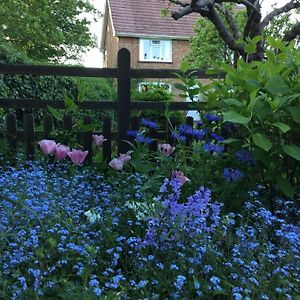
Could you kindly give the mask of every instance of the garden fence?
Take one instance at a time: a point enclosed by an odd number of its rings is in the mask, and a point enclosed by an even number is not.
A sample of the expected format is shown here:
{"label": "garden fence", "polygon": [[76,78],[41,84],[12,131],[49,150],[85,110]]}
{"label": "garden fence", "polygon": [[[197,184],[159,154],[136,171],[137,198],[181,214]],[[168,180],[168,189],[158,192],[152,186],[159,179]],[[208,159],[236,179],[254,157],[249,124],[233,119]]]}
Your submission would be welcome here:
{"label": "garden fence", "polygon": [[[91,68],[60,66],[24,65],[14,65],[0,64],[0,74],[13,75],[36,75],[84,77],[116,78],[117,82],[117,101],[100,100],[98,101],[75,101],[78,108],[84,111],[88,110],[93,111],[115,111],[117,114],[117,132],[112,132],[111,117],[104,117],[101,135],[102,134],[108,139],[103,145],[103,159],[110,160],[112,152],[112,140],[116,141],[118,153],[125,153],[129,148],[127,133],[128,130],[137,130],[139,127],[139,121],[137,117],[131,118],[131,110],[153,110],[184,111],[195,109],[193,103],[189,102],[181,102],[131,101],[131,79],[146,78],[177,78],[176,73],[182,73],[177,69],[135,69],[131,68],[131,61],[129,49],[123,48],[118,51],[117,68]],[[0,107],[6,111],[4,131],[0,132],[2,138],[7,140],[7,144],[10,151],[15,152],[17,148],[19,140],[24,140],[26,159],[34,159],[37,139],[49,138],[53,129],[53,121],[52,116],[48,113],[43,114],[43,130],[39,131],[35,129],[34,117],[32,113],[25,113],[24,118],[24,127],[21,131],[17,127],[17,119],[15,113],[9,111],[12,109],[23,109],[26,111],[33,109],[45,110],[49,106],[59,110],[66,108],[65,101],[33,99],[16,99],[0,98]],[[91,163],[92,145],[92,130],[79,135],[83,146],[84,150],[89,150],[89,155],[88,159]],[[69,131],[73,128],[73,120],[72,115],[65,115],[63,121],[63,129]],[[206,75],[203,70],[195,70],[195,75],[199,78],[214,78],[219,75]],[[153,136],[158,137],[166,137],[170,142],[170,136],[168,132],[162,133],[158,133],[152,132]],[[92,124],[92,116],[86,115],[83,121],[85,125]],[[187,121],[188,125],[193,123],[193,119],[188,116]]]}

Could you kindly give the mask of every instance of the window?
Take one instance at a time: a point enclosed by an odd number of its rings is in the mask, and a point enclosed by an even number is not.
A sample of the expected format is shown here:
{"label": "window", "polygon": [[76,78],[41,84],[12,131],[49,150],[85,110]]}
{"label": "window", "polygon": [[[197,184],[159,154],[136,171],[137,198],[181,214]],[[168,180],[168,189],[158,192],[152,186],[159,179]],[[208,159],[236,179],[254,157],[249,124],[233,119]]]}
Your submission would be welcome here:
{"label": "window", "polygon": [[170,40],[142,39],[140,39],[140,61],[164,62],[172,62],[172,41]]}
{"label": "window", "polygon": [[171,93],[172,85],[168,83],[158,82],[142,82],[138,84],[138,88],[139,92],[146,92],[152,87],[158,86],[162,88],[163,88],[170,93]]}

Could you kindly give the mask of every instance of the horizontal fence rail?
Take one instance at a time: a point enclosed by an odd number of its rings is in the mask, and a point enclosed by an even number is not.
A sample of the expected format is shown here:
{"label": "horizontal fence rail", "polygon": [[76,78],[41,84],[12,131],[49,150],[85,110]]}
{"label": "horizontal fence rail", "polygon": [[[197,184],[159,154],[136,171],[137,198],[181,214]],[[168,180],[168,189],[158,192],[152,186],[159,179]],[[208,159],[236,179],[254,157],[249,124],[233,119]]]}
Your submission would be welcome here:
{"label": "horizontal fence rail", "polygon": [[[114,139],[117,143],[117,153],[124,153],[129,150],[129,144],[126,140],[133,142],[132,138],[128,138],[127,133],[128,130],[138,130],[140,127],[139,121],[137,117],[131,117],[132,111],[142,111],[146,110],[165,111],[177,111],[202,110],[204,103],[200,102],[182,102],[132,101],[131,96],[131,79],[136,78],[178,78],[177,74],[182,74],[180,70],[176,69],[131,69],[131,63],[130,52],[124,48],[119,50],[117,68],[109,68],[105,69],[61,66],[27,65],[10,65],[0,64],[0,75],[67,76],[78,77],[117,78],[117,93],[118,97],[117,101],[109,101],[105,100],[93,101],[75,101],[78,110],[83,111],[87,110],[96,112],[99,111],[112,111],[116,112],[117,118],[117,131],[112,131],[112,119],[106,115],[102,121],[102,132],[90,130],[77,133],[77,137],[84,149],[89,151],[88,163],[92,161],[92,134],[103,134],[107,140],[103,145],[103,159],[108,160],[111,158]],[[35,150],[38,139],[49,138],[54,128],[54,122],[52,116],[46,111],[49,106],[58,110],[66,109],[65,102],[60,100],[22,99],[18,99],[0,98],[0,107],[8,111],[5,120],[5,131],[0,132],[0,138],[6,138],[8,147],[12,153],[16,152],[18,143],[21,139],[24,144],[27,159],[34,159],[35,155]],[[153,150],[157,148],[157,139],[162,139],[171,143],[175,143],[171,136],[171,130],[170,128],[165,132],[149,132],[156,141],[148,147]],[[72,115],[64,115],[62,125],[62,129],[67,132],[71,132],[74,125],[74,121]],[[204,70],[189,70],[189,72],[194,71],[194,75],[204,79],[215,78],[222,78],[225,74],[213,74],[207,75]],[[35,128],[34,114],[32,109],[45,111],[39,116],[42,117],[42,123],[39,128]],[[22,113],[23,123],[23,128],[17,128],[18,120],[17,113],[11,112],[11,109],[22,110],[26,110]],[[83,119],[83,124],[87,126],[92,124],[93,121],[100,122],[100,120],[93,120],[91,116],[87,113]],[[193,119],[190,117],[186,117],[186,124],[193,125]],[[176,124],[173,121],[172,125],[173,129]]]}
{"label": "horizontal fence rail", "polygon": [[[0,74],[13,75],[28,75],[51,76],[61,76],[84,77],[116,78],[118,77],[116,68],[90,68],[78,67],[58,66],[32,65],[14,65],[0,64]],[[184,75],[180,69],[132,69],[128,72],[131,78],[178,78],[177,74]],[[188,73],[193,72],[193,75],[199,78],[205,79],[222,78],[225,76],[221,73],[215,74],[206,74],[206,70],[196,69],[192,69],[188,71]]]}

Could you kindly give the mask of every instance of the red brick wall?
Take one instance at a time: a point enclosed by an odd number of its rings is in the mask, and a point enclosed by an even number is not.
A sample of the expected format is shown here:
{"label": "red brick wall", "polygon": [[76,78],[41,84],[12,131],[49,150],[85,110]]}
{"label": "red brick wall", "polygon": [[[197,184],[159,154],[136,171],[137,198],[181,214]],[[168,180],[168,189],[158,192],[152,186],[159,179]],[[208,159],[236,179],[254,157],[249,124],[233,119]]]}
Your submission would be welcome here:
{"label": "red brick wall", "polygon": [[[113,68],[117,66],[117,53],[119,49],[123,48],[127,48],[131,53],[131,65],[133,68],[166,69],[179,69],[181,61],[184,58],[188,51],[189,41],[181,40],[173,40],[172,45],[172,63],[145,62],[139,62],[139,39],[130,37],[114,37],[110,18],[109,18],[107,27],[106,36],[106,49],[104,66],[109,68]],[[176,90],[174,86],[172,86],[172,91],[175,95],[174,100],[182,101],[182,99],[177,97],[180,91]],[[175,82],[179,82],[179,80],[173,79],[164,79],[161,81],[168,83],[174,84]],[[154,79],[145,79],[145,81],[150,82],[155,82],[159,80]],[[204,84],[209,83],[209,80],[205,79],[199,80]]]}
{"label": "red brick wall", "polygon": [[181,61],[186,54],[188,49],[189,42],[184,40],[172,40],[172,63],[150,62],[139,62],[139,38],[123,37],[119,37],[119,49],[124,47],[128,49],[131,53],[131,58],[132,62],[131,64],[133,68],[143,68],[170,69],[179,68]]}
{"label": "red brick wall", "polygon": [[113,31],[112,27],[111,18],[109,17],[108,19],[106,31],[105,49],[104,58],[104,67],[111,68],[113,68],[117,66],[117,53],[120,48],[119,45],[119,40],[118,38],[113,36]]}
{"label": "red brick wall", "polygon": [[139,39],[130,37],[114,37],[110,18],[109,18],[107,27],[106,32],[105,54],[104,59],[105,59],[104,66],[111,68],[116,67],[117,63],[117,51],[122,48],[127,48],[131,53],[131,64],[133,68],[151,68],[168,69],[179,68],[181,61],[188,51],[189,41],[183,40],[172,40],[172,63],[144,62],[139,62]]}

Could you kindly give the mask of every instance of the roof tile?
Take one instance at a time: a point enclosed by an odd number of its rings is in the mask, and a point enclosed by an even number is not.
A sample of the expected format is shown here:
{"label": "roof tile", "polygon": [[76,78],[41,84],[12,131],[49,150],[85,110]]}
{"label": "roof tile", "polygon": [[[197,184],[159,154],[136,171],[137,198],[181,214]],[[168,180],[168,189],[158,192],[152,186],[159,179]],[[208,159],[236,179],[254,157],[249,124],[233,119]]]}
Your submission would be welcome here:
{"label": "roof tile", "polygon": [[108,0],[112,18],[113,25],[117,36],[123,35],[124,36],[154,36],[179,37],[185,39],[187,39],[195,34],[193,30],[195,21],[199,16],[199,14],[195,13],[185,16],[179,20],[175,20],[170,16],[162,16],[161,9],[168,7],[169,1],[149,0]]}

